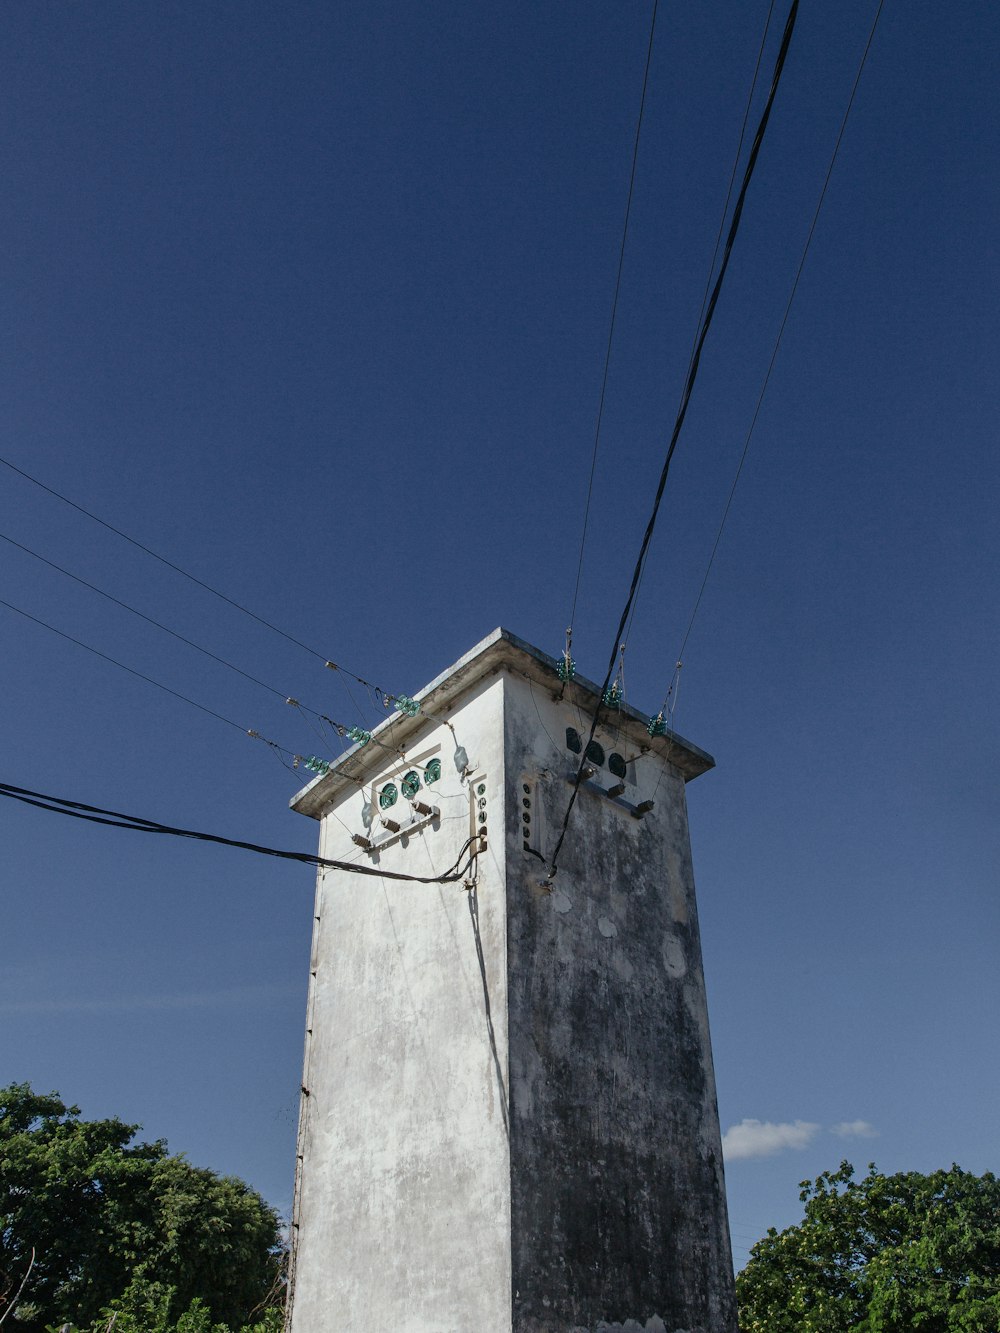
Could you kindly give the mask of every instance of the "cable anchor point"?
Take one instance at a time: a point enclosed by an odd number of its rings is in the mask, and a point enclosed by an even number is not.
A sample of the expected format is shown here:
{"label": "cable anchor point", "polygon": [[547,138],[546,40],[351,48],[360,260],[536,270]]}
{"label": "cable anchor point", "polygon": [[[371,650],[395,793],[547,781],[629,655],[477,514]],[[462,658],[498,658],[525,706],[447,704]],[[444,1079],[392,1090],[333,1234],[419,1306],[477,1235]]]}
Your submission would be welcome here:
{"label": "cable anchor point", "polygon": [[668,728],[661,709],[659,714],[650,719],[647,729],[648,734],[652,738],[666,735]]}
{"label": "cable anchor point", "polygon": [[557,674],[564,684],[574,679],[576,672],[576,665],[571,653],[572,643],[572,627],[567,627],[564,652],[557,666]]}
{"label": "cable anchor point", "polygon": [[602,695],[602,703],[609,708],[620,709],[624,701],[624,657],[626,645],[622,642],[619,649],[619,664],[615,679]]}

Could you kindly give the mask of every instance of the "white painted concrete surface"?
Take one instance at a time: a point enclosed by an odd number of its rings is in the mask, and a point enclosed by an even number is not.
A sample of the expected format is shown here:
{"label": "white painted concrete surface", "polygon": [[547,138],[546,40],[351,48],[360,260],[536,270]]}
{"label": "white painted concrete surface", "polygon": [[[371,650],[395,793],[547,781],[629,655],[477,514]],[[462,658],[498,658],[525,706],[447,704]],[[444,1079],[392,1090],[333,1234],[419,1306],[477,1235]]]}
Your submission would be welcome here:
{"label": "white painted concrete surface", "polygon": [[[586,735],[595,697],[585,681],[561,691],[551,661],[499,630],[422,693],[423,713],[382,725],[376,739],[405,749],[405,762],[369,744],[299,794],[293,805],[321,821],[321,855],[416,875],[436,875],[451,867],[485,817],[486,851],[476,861],[474,886],[403,883],[333,871],[320,872],[317,892],[293,1238],[294,1264],[289,1333],[390,1329],[408,1333],[588,1333],[599,1328],[725,1333],[735,1329],[719,1136],[683,784],[711,765],[709,757],[676,737],[650,742],[639,715],[613,714],[597,733],[606,758],[580,793],[558,876],[546,891],[542,857],[552,848],[579,758],[567,748],[567,727]],[[433,757],[441,761],[441,779],[416,795],[440,814],[406,838],[374,821],[372,837],[394,839],[375,857],[355,845],[365,802],[410,771],[422,774]],[[627,761],[626,790],[616,801],[604,793],[618,781],[606,768],[612,752]],[[413,809],[401,798],[383,814],[405,830]],[[458,745],[466,749],[472,768],[458,773],[453,758]],[[631,813],[638,802],[652,797],[655,809],[641,820]]]}

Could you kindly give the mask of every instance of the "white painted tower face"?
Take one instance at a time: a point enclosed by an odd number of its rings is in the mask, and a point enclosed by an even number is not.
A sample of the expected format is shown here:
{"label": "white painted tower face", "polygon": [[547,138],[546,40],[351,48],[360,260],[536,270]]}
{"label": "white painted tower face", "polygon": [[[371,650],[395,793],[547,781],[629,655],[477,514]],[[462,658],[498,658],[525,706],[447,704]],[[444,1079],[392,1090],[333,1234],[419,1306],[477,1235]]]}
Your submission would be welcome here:
{"label": "white painted tower face", "polygon": [[[292,807],[321,821],[320,855],[380,869],[386,878],[320,871],[316,898],[295,1206],[289,1332],[582,1333],[619,1329],[681,1333],[736,1333],[719,1130],[684,797],[684,782],[712,767],[711,758],[674,735],[649,739],[643,718],[627,709],[604,713],[554,881],[545,877],[597,702],[596,688],[578,679],[563,687],[554,661],[498,630],[422,693],[416,716],[394,718],[296,797]],[[454,874],[452,883],[388,879],[392,872],[430,879]]]}

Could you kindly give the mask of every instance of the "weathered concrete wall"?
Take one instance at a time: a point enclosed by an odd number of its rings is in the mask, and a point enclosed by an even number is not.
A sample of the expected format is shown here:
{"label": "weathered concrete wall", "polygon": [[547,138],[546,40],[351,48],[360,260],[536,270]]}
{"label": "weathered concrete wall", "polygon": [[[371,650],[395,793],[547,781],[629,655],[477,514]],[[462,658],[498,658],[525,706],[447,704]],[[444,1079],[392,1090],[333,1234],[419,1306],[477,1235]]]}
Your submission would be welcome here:
{"label": "weathered concrete wall", "polygon": [[[604,767],[581,790],[551,895],[538,888],[544,868],[524,847],[523,800],[550,844],[559,828],[579,758],[565,746],[568,726],[586,735],[588,720],[535,682],[508,676],[505,747],[508,765],[507,882],[511,1128],[513,1326],[515,1333],[658,1328],[716,1333],[736,1329],[720,1142],[683,782],[677,771],[652,754],[629,762],[623,803],[655,797],[654,810],[640,820],[598,790],[616,782]],[[596,739],[629,759],[640,746],[603,727]]]}
{"label": "weathered concrete wall", "polygon": [[[510,1330],[509,1179],[506,1091],[506,1015],[502,759],[502,683],[497,678],[479,683],[454,724],[476,767],[474,785],[487,785],[488,823],[496,821],[497,849],[479,858],[479,886],[474,896],[458,885],[418,885],[326,872],[317,891],[300,1153],[302,1157],[297,1201],[292,1333],[483,1330]],[[430,725],[418,743],[407,742],[408,758],[417,770],[434,754],[442,760],[442,779],[419,795],[441,808],[441,819],[381,854],[381,867],[426,876],[447,870],[470,834],[470,783],[462,782],[451,760],[457,743],[446,727]],[[322,855],[367,862],[350,835],[364,832],[360,814],[365,794],[356,788],[322,819]],[[403,770],[382,751],[372,776],[376,789]],[[402,800],[387,814],[405,821],[409,814]]]}
{"label": "weathered concrete wall", "polygon": [[[317,891],[293,1244],[292,1333],[625,1333],[736,1333],[720,1142],[681,768],[696,777],[712,760],[684,741],[648,742],[641,719],[623,714],[597,734],[607,760],[581,791],[552,892],[539,887],[554,843],[579,759],[566,745],[567,726],[586,736],[590,687],[577,683],[556,700],[553,665],[500,631],[428,688],[427,707],[455,728],[421,715],[379,730],[383,744],[405,743],[405,765],[371,744],[297,797],[295,807],[321,820],[322,855],[371,864],[351,838],[362,831],[361,806],[387,781],[440,758],[442,779],[419,795],[440,808],[440,817],[383,848],[376,864],[415,875],[444,872],[484,814],[490,835],[474,891],[326,872]],[[611,752],[624,759],[625,792],[612,799]],[[472,781],[454,768],[455,745],[468,749]],[[403,801],[386,813],[405,827],[413,812]],[[642,820],[629,812],[650,797],[656,804]]]}

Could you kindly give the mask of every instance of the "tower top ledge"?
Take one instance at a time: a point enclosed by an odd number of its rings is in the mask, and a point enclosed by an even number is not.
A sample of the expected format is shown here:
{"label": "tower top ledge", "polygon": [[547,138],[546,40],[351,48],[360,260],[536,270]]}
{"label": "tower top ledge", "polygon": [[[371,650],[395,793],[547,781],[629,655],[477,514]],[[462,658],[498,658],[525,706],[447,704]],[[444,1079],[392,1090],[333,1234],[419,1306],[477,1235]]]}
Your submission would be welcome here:
{"label": "tower top ledge", "polygon": [[[405,749],[408,739],[425,727],[428,721],[446,716],[464,694],[482,678],[505,670],[542,686],[553,695],[561,692],[566,701],[591,714],[600,696],[600,685],[578,675],[564,687],[557,674],[559,662],[500,626],[412,697],[422,706],[415,716],[397,714],[387,718],[371,731],[374,738],[387,742],[390,727],[392,747]],[[387,750],[367,744],[354,746],[337,760],[326,775],[314,779],[290,800],[292,810],[320,820],[346,784],[366,780],[375,764],[384,765]],[[687,782],[715,766],[712,756],[674,732],[651,738],[647,732],[648,717],[625,703],[615,712],[616,723],[635,744],[647,747],[677,768]]]}

